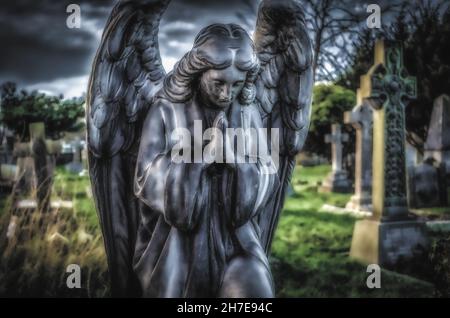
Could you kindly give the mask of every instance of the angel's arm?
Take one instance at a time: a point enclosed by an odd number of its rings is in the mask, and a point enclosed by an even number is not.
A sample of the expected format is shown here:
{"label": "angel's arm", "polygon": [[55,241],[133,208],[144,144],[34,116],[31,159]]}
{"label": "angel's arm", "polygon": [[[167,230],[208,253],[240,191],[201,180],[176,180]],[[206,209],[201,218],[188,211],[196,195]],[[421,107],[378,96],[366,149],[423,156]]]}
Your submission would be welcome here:
{"label": "angel's arm", "polygon": [[199,209],[197,204],[200,199],[202,171],[202,165],[193,163],[176,163],[172,160],[169,142],[172,128],[162,108],[155,105],[148,114],[144,124],[137,163],[134,187],[135,194],[152,209],[164,215],[166,222],[171,225],[183,230],[190,230],[195,227]]}
{"label": "angel's arm", "polygon": [[267,139],[265,135],[261,136],[262,132],[260,129],[262,125],[259,114],[256,110],[251,111],[252,106],[248,106],[246,110],[249,114],[251,119],[251,128],[258,132],[258,146],[260,150],[257,154],[257,158],[253,161],[247,156],[245,163],[238,163],[234,165],[234,169],[232,177],[233,181],[230,188],[224,195],[224,197],[232,214],[232,222],[233,226],[238,227],[244,224],[256,216],[264,208],[271,197],[273,188],[278,186],[279,182],[278,174],[275,169],[275,164],[270,156],[264,156],[269,152],[262,150],[266,146]]}

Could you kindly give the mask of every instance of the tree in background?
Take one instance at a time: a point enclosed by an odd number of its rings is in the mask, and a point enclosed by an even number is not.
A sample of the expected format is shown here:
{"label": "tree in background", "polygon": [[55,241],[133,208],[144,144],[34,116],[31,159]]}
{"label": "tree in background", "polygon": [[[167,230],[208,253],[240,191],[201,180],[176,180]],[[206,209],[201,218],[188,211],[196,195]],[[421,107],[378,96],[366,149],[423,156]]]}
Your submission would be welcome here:
{"label": "tree in background", "polygon": [[[299,0],[304,9],[305,18],[313,44],[314,56],[313,62],[316,81],[334,81],[345,72],[348,67],[353,60],[354,50],[355,43],[360,35],[367,30],[367,19],[372,13],[367,11],[368,5],[374,1],[356,2],[353,0]],[[243,0],[244,5],[243,10],[237,13],[237,17],[248,30],[252,30],[254,27],[257,9],[262,0]],[[390,17],[396,15],[401,5],[401,0],[378,0],[377,3],[383,16],[381,23],[382,27],[386,27],[391,22]]]}
{"label": "tree in background", "polygon": [[[353,60],[355,52],[355,43],[361,35],[368,29],[366,22],[371,13],[366,11],[370,2],[364,3],[357,3],[353,0],[302,0],[305,10],[305,15],[313,43],[314,55],[314,63],[315,77],[317,81],[335,81],[340,75],[344,73]],[[397,1],[389,1],[379,0],[377,2],[384,18],[381,21],[382,27],[386,27],[386,23],[389,23],[389,17],[396,14],[401,4]]]}
{"label": "tree in background", "polygon": [[313,94],[313,102],[312,107],[311,122],[307,140],[304,149],[305,151],[319,154],[330,157],[331,148],[330,145],[325,143],[325,135],[331,133],[331,124],[337,123],[343,125],[343,113],[353,108],[356,102],[355,92],[338,85],[319,84],[314,87]]}
{"label": "tree in background", "polygon": [[15,83],[7,82],[0,87],[1,93],[0,121],[17,136],[19,140],[27,140],[29,137],[28,124],[35,122],[45,122],[46,134],[49,138],[61,138],[64,131],[79,131],[84,125],[78,120],[84,117],[84,98],[75,98],[64,101],[63,96],[49,96],[45,94],[34,91],[30,93],[24,90],[18,91]]}
{"label": "tree in background", "polygon": [[403,34],[402,29],[398,27],[392,31],[392,38],[404,41],[405,51],[405,65],[411,75],[417,76],[418,98],[406,108],[406,122],[409,142],[417,147],[421,152],[427,135],[434,99],[443,94],[450,94],[450,7],[448,7],[448,1],[435,3],[430,1],[422,3],[414,8],[410,8],[401,22],[397,23],[409,26],[409,34]]}

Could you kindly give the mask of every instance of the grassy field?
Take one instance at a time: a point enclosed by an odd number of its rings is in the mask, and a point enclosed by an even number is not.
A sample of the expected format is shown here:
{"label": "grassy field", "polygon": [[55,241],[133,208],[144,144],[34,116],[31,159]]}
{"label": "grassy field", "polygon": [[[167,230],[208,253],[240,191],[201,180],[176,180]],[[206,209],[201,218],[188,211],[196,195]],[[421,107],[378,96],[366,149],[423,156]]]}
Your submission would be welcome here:
{"label": "grassy field", "polygon": [[[335,215],[320,210],[324,203],[344,207],[350,196],[345,194],[317,193],[317,182],[323,180],[331,168],[327,165],[307,168],[297,167],[292,181],[293,192],[286,202],[273,245],[271,260],[278,297],[432,297],[435,292],[429,275],[422,272],[430,269],[412,268],[407,276],[383,270],[381,278],[381,289],[367,289],[366,284],[366,267],[348,258],[354,224],[357,219],[347,215]],[[0,244],[0,251],[3,255],[0,264],[0,295],[20,296],[65,297],[106,297],[109,293],[104,250],[92,198],[88,195],[89,181],[87,177],[80,177],[58,170],[53,193],[54,199],[72,200],[74,204],[73,210],[60,210],[44,222],[34,216],[23,218],[22,222],[30,228],[29,233],[24,232],[18,240],[6,246]],[[82,283],[82,290],[69,290],[66,286],[66,266],[73,263],[81,265]],[[2,219],[3,229],[10,218],[8,213],[3,212]],[[422,279],[416,279],[410,276],[416,276]]]}
{"label": "grassy field", "polygon": [[[323,180],[330,170],[330,166],[318,166],[306,168],[297,167],[292,181],[294,192],[286,201],[284,209],[272,248],[272,263],[279,297],[433,297],[434,289],[430,283],[407,276],[384,270],[381,275],[381,289],[369,289],[366,285],[367,274],[365,266],[349,259],[349,253],[354,224],[357,219],[348,215],[337,215],[321,211],[322,205],[326,203],[343,208],[351,196],[346,194],[322,193],[317,192],[317,182]],[[417,276],[428,276],[417,272]]]}

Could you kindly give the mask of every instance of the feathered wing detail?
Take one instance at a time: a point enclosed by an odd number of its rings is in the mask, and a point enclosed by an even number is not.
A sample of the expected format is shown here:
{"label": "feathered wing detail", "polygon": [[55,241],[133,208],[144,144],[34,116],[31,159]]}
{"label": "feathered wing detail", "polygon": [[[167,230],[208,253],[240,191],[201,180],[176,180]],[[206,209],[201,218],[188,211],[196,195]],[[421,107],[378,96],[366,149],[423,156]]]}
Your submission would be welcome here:
{"label": "feathered wing detail", "polygon": [[112,292],[114,296],[135,296],[140,292],[132,269],[132,262],[139,218],[139,202],[133,192],[133,180],[137,154],[143,121],[155,94],[162,86],[165,74],[161,61],[157,37],[160,19],[169,2],[168,0],[129,0],[119,2],[114,8],[106,25],[98,51],[94,61],[89,84],[87,99],[87,133],[89,169],[94,198],[102,229],[111,281]]}
{"label": "feathered wing detail", "polygon": [[[261,69],[256,82],[256,102],[259,108],[265,126],[270,134],[270,129],[275,128],[279,129],[279,164],[278,173],[280,180],[280,184],[274,191],[274,198],[261,213],[258,221],[261,231],[261,240],[267,254],[270,250],[273,234],[275,230],[295,164],[295,156],[302,149],[309,127],[312,90],[314,82],[313,67],[313,50],[306,26],[302,6],[295,0],[264,0],[259,7],[254,39],[257,53],[261,63]],[[273,147],[271,151],[277,151]]]}

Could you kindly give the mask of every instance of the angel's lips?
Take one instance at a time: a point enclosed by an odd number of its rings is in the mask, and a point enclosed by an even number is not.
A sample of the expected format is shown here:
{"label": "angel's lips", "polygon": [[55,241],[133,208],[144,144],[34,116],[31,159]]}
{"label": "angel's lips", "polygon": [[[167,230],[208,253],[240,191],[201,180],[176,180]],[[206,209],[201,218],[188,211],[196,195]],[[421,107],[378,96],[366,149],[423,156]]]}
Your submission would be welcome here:
{"label": "angel's lips", "polygon": [[231,102],[231,100],[227,99],[225,100],[217,100],[217,103],[220,104],[225,104],[229,105]]}

